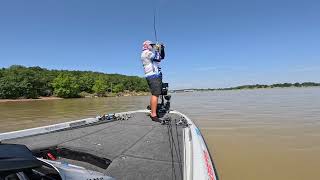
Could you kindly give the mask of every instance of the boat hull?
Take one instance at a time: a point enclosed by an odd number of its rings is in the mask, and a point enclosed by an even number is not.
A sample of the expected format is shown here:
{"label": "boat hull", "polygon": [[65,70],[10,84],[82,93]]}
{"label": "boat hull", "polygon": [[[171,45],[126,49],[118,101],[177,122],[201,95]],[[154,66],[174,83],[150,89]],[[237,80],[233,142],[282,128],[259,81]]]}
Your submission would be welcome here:
{"label": "boat hull", "polygon": [[49,150],[53,147],[63,149],[68,149],[72,152],[78,152],[90,154],[101,158],[110,160],[111,164],[105,169],[94,165],[95,163],[89,164],[78,159],[66,158],[59,154],[56,156],[61,156],[63,160],[88,169],[97,171],[118,179],[170,179],[203,180],[207,179],[214,180],[218,179],[217,173],[211,156],[204,139],[200,131],[193,121],[185,115],[177,111],[171,111],[165,118],[169,119],[168,123],[164,125],[151,121],[148,116],[150,110],[140,110],[113,114],[105,118],[97,117],[62,123],[46,126],[0,134],[0,140],[4,143],[9,143],[24,144],[34,152],[38,152],[44,150]]}

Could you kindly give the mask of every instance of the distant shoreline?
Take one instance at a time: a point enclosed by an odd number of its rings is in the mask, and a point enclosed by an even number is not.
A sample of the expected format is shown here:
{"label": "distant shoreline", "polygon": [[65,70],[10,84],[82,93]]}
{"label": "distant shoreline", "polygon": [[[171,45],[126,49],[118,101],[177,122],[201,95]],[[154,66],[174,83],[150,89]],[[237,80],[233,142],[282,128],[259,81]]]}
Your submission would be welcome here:
{"label": "distant shoreline", "polygon": [[110,74],[98,72],[86,71],[64,70],[50,70],[36,66],[34,67],[27,67],[19,65],[13,65],[7,68],[0,68],[0,99],[15,99],[15,101],[22,101],[23,98],[41,100],[46,98],[40,98],[43,97],[75,98],[89,96],[120,96],[128,94],[138,94],[135,92],[148,92],[149,90],[148,84],[145,78],[136,76],[130,76],[118,74]]}
{"label": "distant shoreline", "polygon": [[[62,98],[53,96],[47,97],[41,97],[34,99],[21,98],[15,99],[0,99],[0,103],[13,102],[20,102],[39,101],[48,101],[53,100],[72,99],[92,98],[99,98],[118,97],[138,96],[147,96],[151,94],[148,92],[141,92],[139,93],[131,93],[118,95],[112,96],[104,96],[102,97],[94,96],[92,93],[91,96],[82,97],[74,98]],[[223,91],[242,90],[261,90],[280,89],[287,89],[292,88],[296,89],[301,88],[320,88],[320,86],[312,86],[298,87],[292,86],[290,87],[274,87],[256,88],[252,88],[232,89],[209,89],[211,90],[205,89],[194,89],[176,90],[169,91],[172,93],[194,92],[200,92],[219,91]]]}
{"label": "distant shoreline", "polygon": [[116,97],[120,97],[137,96],[147,96],[151,94],[148,92],[131,92],[129,93],[124,93],[112,96],[107,96],[99,97],[92,94],[89,95],[89,96],[73,98],[64,98],[53,96],[45,97],[41,97],[32,99],[32,98],[27,99],[27,98],[9,99],[0,99],[0,103],[13,102],[21,102],[38,101],[46,101],[53,100],[70,99],[74,99],[91,98],[99,98]]}
{"label": "distant shoreline", "polygon": [[248,90],[265,89],[284,88],[307,88],[316,87],[320,87],[320,83],[309,82],[305,82],[303,83],[293,83],[295,84],[289,83],[276,84],[268,85],[263,85],[259,84],[253,85],[246,85],[234,87],[226,88],[206,88],[208,89],[202,88],[195,88],[185,89],[171,90],[171,92],[189,92],[198,91],[196,92],[203,91],[218,91],[237,90]]}
{"label": "distant shoreline", "polygon": [[7,102],[20,102],[35,101],[40,101],[55,100],[63,99],[65,98],[55,97],[38,97],[40,98],[30,99],[23,98],[13,99],[0,99],[0,103]]}

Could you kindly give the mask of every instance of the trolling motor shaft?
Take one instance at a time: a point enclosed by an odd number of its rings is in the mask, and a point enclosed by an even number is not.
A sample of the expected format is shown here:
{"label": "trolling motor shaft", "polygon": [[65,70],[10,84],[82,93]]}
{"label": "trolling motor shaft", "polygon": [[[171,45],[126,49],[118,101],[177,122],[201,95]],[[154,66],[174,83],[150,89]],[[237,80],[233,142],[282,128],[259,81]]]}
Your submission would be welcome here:
{"label": "trolling motor shaft", "polygon": [[159,118],[161,118],[167,113],[170,111],[170,105],[171,95],[168,95],[168,83],[162,83],[162,89],[160,97],[161,99],[161,103],[158,104],[157,110],[157,114]]}

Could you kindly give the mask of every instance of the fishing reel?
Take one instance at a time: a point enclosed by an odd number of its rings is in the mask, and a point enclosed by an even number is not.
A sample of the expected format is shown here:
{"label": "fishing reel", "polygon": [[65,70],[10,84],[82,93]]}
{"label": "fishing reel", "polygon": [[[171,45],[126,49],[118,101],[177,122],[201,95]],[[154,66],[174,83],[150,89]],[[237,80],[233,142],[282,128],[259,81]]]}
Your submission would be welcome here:
{"label": "fishing reel", "polygon": [[153,44],[153,48],[158,51],[160,52],[161,50],[165,48],[164,44],[162,43],[155,43],[157,44]]}
{"label": "fishing reel", "polygon": [[154,50],[160,53],[161,60],[162,59],[166,58],[165,57],[165,47],[163,43],[155,43],[157,44],[153,44],[152,46]]}

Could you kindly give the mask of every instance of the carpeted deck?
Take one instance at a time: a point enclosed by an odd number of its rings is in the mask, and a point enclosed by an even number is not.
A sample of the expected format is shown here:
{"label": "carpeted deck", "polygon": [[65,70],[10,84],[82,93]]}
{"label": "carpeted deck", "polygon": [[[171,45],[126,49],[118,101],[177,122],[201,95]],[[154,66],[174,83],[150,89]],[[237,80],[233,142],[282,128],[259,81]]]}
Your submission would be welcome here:
{"label": "carpeted deck", "polygon": [[160,123],[152,122],[148,116],[144,113],[134,113],[128,120],[124,120],[105,123],[74,129],[56,132],[40,135],[4,141],[3,143],[9,143],[24,144],[32,150],[37,150],[50,147],[54,147],[65,148],[91,154],[112,160],[112,162],[107,169],[103,169],[90,164],[73,160],[65,160],[71,163],[86,167],[86,168],[102,172],[117,179],[170,179],[183,179],[183,148],[182,127],[174,125],[179,121],[180,117],[175,114],[170,114],[171,121],[171,125],[161,125]]}

